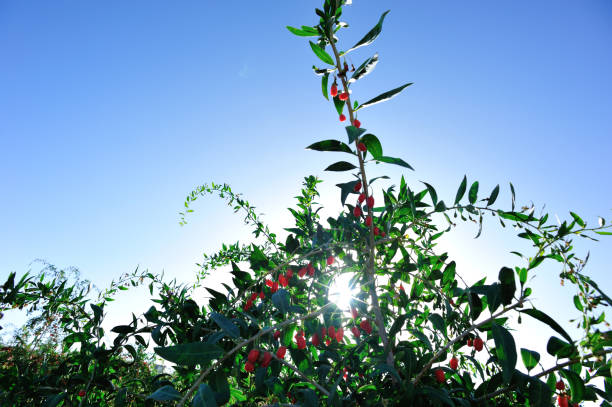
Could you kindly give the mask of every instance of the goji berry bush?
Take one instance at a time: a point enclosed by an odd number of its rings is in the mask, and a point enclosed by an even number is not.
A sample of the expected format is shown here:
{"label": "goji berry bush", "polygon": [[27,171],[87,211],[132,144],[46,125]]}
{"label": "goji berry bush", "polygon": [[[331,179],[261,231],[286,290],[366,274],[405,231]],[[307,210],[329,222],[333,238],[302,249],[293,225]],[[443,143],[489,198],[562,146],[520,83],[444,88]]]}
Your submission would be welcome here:
{"label": "goji berry bush", "polygon": [[[325,0],[322,9],[316,9],[317,24],[286,28],[298,37],[307,37],[317,63],[312,70],[322,78],[319,91],[346,125],[344,134],[308,145],[309,150],[341,154],[345,159],[330,164],[325,170],[347,173],[345,182],[338,184],[343,209],[337,216],[321,219],[316,176],[306,177],[295,207],[290,209],[296,224],[287,228],[283,240],[266,226],[250,204],[227,185],[204,184],[187,195],[181,225],[198,197],[217,194],[238,212],[245,212],[245,222],[253,228],[254,243],[223,245],[219,252],[206,257],[195,287],[164,280],[163,276],[138,271],[122,277],[94,299],[87,289],[70,286],[67,279],[25,275],[17,282],[13,273],[0,291],[2,310],[19,307],[41,312],[41,319],[53,318],[61,331],[60,352],[54,353],[52,364],[33,358],[45,368],[33,369],[26,361],[17,369],[13,357],[2,362],[1,405],[90,406],[148,406],[158,404],[204,406],[238,405],[267,406],[550,406],[555,403],[562,407],[592,401],[608,407],[612,398],[611,361],[612,337],[602,308],[612,306],[612,299],[583,271],[587,261],[574,251],[572,240],[578,236],[592,239],[612,233],[602,217],[593,228],[573,211],[565,222],[551,223],[547,213],[536,217],[532,207],[516,206],[514,185],[510,184],[511,201],[507,207],[498,205],[499,185],[483,196],[477,181],[462,180],[454,197],[443,199],[432,185],[399,179],[399,187],[377,188],[379,177],[368,178],[369,164],[390,164],[413,170],[403,159],[383,154],[383,142],[356,117],[364,109],[395,97],[412,84],[408,82],[359,104],[352,88],[374,70],[379,58],[376,53],[356,67],[347,62],[347,54],[378,39],[388,10],[357,44],[347,48],[338,35],[349,26],[341,20],[345,0]],[[464,281],[451,257],[437,248],[437,239],[452,232],[461,221],[477,224],[479,236],[486,220],[513,227],[533,246],[531,254],[518,253],[517,264],[502,264],[493,282],[483,278],[471,286]],[[583,316],[577,322],[583,336],[575,337],[533,302],[529,278],[543,262],[559,265],[559,277],[575,287],[574,306]],[[148,285],[153,303],[144,315],[127,317],[125,324],[112,328],[112,346],[102,340],[110,335],[101,328],[106,305],[119,293],[137,285]],[[510,325],[510,316],[534,319],[556,332],[541,344],[557,363],[543,367],[538,351],[517,347],[514,339],[522,327]],[[119,374],[125,367],[142,360],[149,346],[173,368],[170,373]],[[341,307],[331,298],[330,288],[341,276],[350,278],[349,304]],[[206,286],[206,277],[212,270],[230,270],[224,293]],[[197,302],[193,290],[203,286],[212,297],[205,305]],[[27,393],[18,389],[25,377],[29,378]]]}

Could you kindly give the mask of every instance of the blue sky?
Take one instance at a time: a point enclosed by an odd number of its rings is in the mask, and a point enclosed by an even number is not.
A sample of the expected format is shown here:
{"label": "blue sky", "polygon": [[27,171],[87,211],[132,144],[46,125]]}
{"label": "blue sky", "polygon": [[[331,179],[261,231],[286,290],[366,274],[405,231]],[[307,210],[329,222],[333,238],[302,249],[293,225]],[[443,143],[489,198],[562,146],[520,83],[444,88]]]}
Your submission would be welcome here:
{"label": "blue sky", "polygon": [[[288,226],[289,211],[304,175],[314,174],[323,178],[322,197],[330,215],[339,209],[337,183],[347,177],[322,171],[336,156],[304,150],[305,146],[322,139],[345,137],[332,105],[322,98],[319,79],[309,68],[317,61],[304,38],[293,37],[284,26],[316,23],[313,11],[320,1],[248,2],[239,3],[188,1],[177,3],[142,1],[93,3],[63,0],[26,2],[13,0],[0,3],[0,257],[0,280],[13,271],[24,273],[33,259],[42,258],[59,267],[74,266],[100,287],[137,265],[191,282],[202,252],[213,252],[222,242],[247,241],[250,233],[222,202],[211,198],[197,202],[190,224],[180,228],[178,213],[188,192],[201,182],[226,182],[257,206],[273,229]],[[519,204],[534,204],[566,219],[571,209],[595,225],[598,214],[612,220],[610,138],[612,127],[612,4],[608,1],[472,1],[456,2],[357,0],[344,13],[351,27],[340,34],[340,48],[348,48],[373,26],[382,12],[391,9],[378,41],[349,55],[356,66],[377,51],[381,59],[375,71],[353,87],[353,96],[361,102],[408,81],[416,83],[392,101],[362,110],[361,123],[381,139],[386,154],[401,157],[416,167],[414,173],[388,167],[372,169],[372,174],[387,172],[397,184],[402,173],[416,189],[420,180],[434,184],[443,198],[451,200],[463,175],[479,181],[484,194],[500,183],[504,191],[499,202],[509,206],[508,181],[516,185]],[[475,230],[467,225],[443,243],[471,281],[486,273],[494,277],[501,266],[519,264],[507,251],[525,246],[491,221],[478,241],[472,240]],[[573,289],[559,287],[558,273],[550,267],[534,280],[534,291],[542,308],[566,321],[573,308],[561,306],[573,295]],[[605,290],[612,288],[608,259],[612,240],[578,247],[591,250],[590,272]],[[134,298],[121,300],[136,310],[143,306]]]}

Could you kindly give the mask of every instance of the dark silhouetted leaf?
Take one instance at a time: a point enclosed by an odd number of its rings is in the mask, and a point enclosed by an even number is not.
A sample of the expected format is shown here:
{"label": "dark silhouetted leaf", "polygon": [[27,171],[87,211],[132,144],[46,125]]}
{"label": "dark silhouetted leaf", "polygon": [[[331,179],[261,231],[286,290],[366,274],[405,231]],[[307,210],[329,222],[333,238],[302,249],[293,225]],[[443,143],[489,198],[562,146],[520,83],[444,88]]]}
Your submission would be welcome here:
{"label": "dark silhouetted leaf", "polygon": [[211,319],[226,333],[233,338],[237,338],[240,334],[239,329],[231,320],[227,318],[224,315],[214,312],[210,314]]}
{"label": "dark silhouetted leaf", "polygon": [[477,195],[479,187],[479,183],[480,182],[476,181],[471,185],[468,195],[469,202],[472,204],[475,204],[477,200]]}
{"label": "dark silhouetted leaf", "polygon": [[537,352],[533,351],[523,348],[520,349],[521,352],[521,356],[524,364],[528,371],[532,369],[536,366],[540,359],[540,354]]}
{"label": "dark silhouetted leaf", "polygon": [[467,186],[467,178],[465,175],[461,183],[457,192],[455,200],[455,204],[458,204],[463,197],[465,193]]}
{"label": "dark silhouetted leaf", "polygon": [[515,342],[512,336],[505,328],[494,323],[491,323],[491,330],[495,343],[495,348],[498,359],[500,361],[502,368],[502,372],[505,383],[509,383],[515,370],[517,359],[516,347]]}
{"label": "dark silhouetted leaf", "polygon": [[199,364],[204,365],[223,354],[223,350],[219,346],[202,342],[194,342],[166,347],[157,347],[154,349],[157,354],[164,359],[174,363],[178,365],[182,365],[186,366]]}
{"label": "dark silhouetted leaf", "polygon": [[166,385],[158,389],[146,399],[148,400],[165,401],[177,401],[181,399],[181,395],[174,387],[170,385]]}
{"label": "dark silhouetted leaf", "polygon": [[340,141],[336,140],[322,140],[324,141],[317,142],[305,148],[317,151],[344,152],[354,154],[350,147],[346,144]]}
{"label": "dark silhouetted leaf", "polygon": [[492,205],[496,200],[498,196],[500,188],[498,184],[493,190],[490,195],[488,199],[487,197],[487,206]]}
{"label": "dark silhouetted leaf", "polygon": [[410,165],[403,160],[399,158],[390,157],[386,156],[383,156],[379,158],[378,157],[377,161],[398,165],[409,169],[414,170]]}
{"label": "dark silhouetted leaf", "polygon": [[334,171],[338,172],[351,170],[357,168],[354,164],[344,161],[339,161],[329,166],[324,170],[327,171]]}
{"label": "dark silhouetted leaf", "polygon": [[569,342],[573,342],[571,337],[559,324],[546,314],[543,312],[534,308],[535,309],[527,309],[519,311],[528,315],[548,325],[554,330],[560,334]]}

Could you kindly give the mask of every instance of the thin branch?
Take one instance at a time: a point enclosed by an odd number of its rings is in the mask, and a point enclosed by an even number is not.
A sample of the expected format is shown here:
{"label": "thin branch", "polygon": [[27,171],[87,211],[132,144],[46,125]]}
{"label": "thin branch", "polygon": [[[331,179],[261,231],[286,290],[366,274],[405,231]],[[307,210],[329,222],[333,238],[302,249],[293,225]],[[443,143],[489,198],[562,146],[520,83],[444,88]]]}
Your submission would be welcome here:
{"label": "thin branch", "polygon": [[256,340],[260,337],[275,330],[281,329],[286,326],[299,321],[317,316],[334,304],[330,302],[319,309],[308,314],[288,320],[274,326],[261,330],[253,336],[237,345],[211,366],[205,370],[179,402],[178,407],[182,407],[190,396],[194,393],[207,375],[232,355],[243,347]]}
{"label": "thin branch", "polygon": [[462,333],[449,342],[433,356],[416,376],[413,382],[413,386],[419,383],[423,376],[431,367],[434,362],[442,355],[454,344],[464,338],[467,334],[475,329],[480,327],[496,319],[500,316],[511,310],[522,306],[524,302],[525,298],[520,298],[517,302],[505,308],[499,312],[493,315],[489,318],[482,321],[478,323],[474,323],[469,327]]}
{"label": "thin branch", "polygon": [[[536,379],[545,376],[562,368],[582,361],[582,360],[607,354],[612,353],[612,349],[607,349],[596,352],[583,356],[575,358],[554,366],[542,372],[531,377]],[[513,385],[482,396],[473,401],[478,402],[486,400],[490,400],[495,397],[510,391],[516,387]]]}
{"label": "thin branch", "polygon": [[327,390],[318,383],[312,380],[295,366],[287,362],[282,359],[280,359],[274,354],[272,356],[282,364],[286,366],[295,372],[306,381],[310,383],[318,389],[329,398],[330,394],[328,390]]}

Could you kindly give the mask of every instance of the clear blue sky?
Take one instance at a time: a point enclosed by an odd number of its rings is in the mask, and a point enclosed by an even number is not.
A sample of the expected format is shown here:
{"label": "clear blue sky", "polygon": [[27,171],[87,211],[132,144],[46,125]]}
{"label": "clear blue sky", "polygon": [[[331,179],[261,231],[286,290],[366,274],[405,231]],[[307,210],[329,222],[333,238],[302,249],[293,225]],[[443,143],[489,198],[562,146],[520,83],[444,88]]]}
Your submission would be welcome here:
{"label": "clear blue sky", "polygon": [[[344,177],[322,173],[335,156],[303,150],[314,141],[346,137],[332,106],[321,95],[319,78],[309,69],[316,60],[305,39],[292,36],[284,26],[316,23],[314,9],[321,1],[244,2],[182,1],[177,3],[142,1],[81,2],[72,0],[32,1],[1,1],[0,7],[0,281],[11,271],[26,272],[31,261],[40,257],[60,267],[74,266],[100,286],[140,265],[190,282],[203,251],[212,252],[222,243],[250,237],[239,218],[215,198],[199,202],[189,225],[179,228],[177,214],[188,191],[202,182],[226,182],[254,203],[274,228],[287,227],[289,207],[305,175],[314,174],[324,178],[322,201],[335,210],[340,193],[333,185]],[[594,225],[598,214],[612,220],[611,160],[612,108],[612,3],[606,0],[578,1],[470,1],[456,2],[357,0],[344,13],[351,28],[340,33],[341,48],[348,48],[372,27],[382,12],[390,8],[382,35],[373,45],[350,54],[355,66],[377,51],[381,59],[375,71],[352,88],[360,102],[408,81],[416,83],[392,101],[366,109],[358,115],[363,125],[381,138],[386,154],[402,157],[417,169],[404,174],[416,189],[420,179],[438,186],[440,195],[450,201],[464,173],[487,193],[499,182],[505,190],[499,201],[508,204],[507,182],[515,183],[520,204],[534,203],[563,218],[573,209]],[[506,251],[522,246],[491,222],[474,247],[470,226],[461,239],[447,241],[446,248],[459,259],[465,273],[495,275],[500,266],[518,263]],[[612,291],[609,263],[612,238],[591,246],[591,272],[605,289]],[[544,289],[554,283],[550,293],[535,291],[544,309],[553,314],[561,297],[565,301],[574,291],[560,289],[555,271],[538,279]],[[386,167],[398,183],[401,170]]]}

